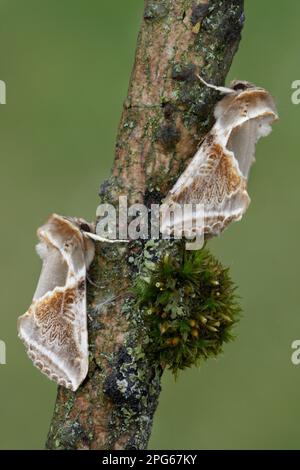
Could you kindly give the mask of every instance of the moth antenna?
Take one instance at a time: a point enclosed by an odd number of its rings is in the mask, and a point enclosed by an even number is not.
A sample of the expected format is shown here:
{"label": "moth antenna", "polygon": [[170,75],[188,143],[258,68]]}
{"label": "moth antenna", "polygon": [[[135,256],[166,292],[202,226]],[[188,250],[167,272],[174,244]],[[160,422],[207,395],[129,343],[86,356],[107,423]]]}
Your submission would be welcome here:
{"label": "moth antenna", "polygon": [[197,77],[204,85],[217,91],[223,94],[234,94],[235,92],[236,91],[232,89],[227,87],[217,86],[210,84],[203,79],[200,75],[197,75]]}
{"label": "moth antenna", "polygon": [[112,239],[101,237],[100,236],[90,232],[84,232],[85,235],[91,238],[96,241],[103,242],[114,243],[121,242],[128,243],[129,241],[130,240],[118,239]]}
{"label": "moth antenna", "polygon": [[86,274],[86,278],[88,282],[92,285],[97,288],[100,288],[101,286],[102,285],[98,284],[91,280],[91,279],[87,273]]}

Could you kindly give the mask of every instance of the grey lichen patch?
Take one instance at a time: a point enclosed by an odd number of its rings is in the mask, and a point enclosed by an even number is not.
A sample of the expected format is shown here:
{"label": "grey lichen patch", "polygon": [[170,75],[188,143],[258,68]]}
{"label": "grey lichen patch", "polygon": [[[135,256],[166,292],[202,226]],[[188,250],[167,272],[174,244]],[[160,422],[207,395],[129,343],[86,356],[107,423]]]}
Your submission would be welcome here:
{"label": "grey lichen patch", "polygon": [[66,419],[69,415],[72,409],[74,402],[74,395],[71,391],[67,390],[66,392],[68,395],[68,399],[65,404],[64,411],[64,412]]}
{"label": "grey lichen patch", "polygon": [[214,21],[210,25],[214,31],[217,31],[219,40],[224,42],[228,45],[236,42],[237,38],[239,38],[242,30],[245,18],[243,10],[243,0],[237,0],[231,3],[229,7],[227,1],[223,0],[220,4],[218,9],[214,8],[214,14],[215,12]]}
{"label": "grey lichen patch", "polygon": [[144,19],[147,21],[156,21],[161,19],[167,16],[169,12],[168,5],[167,7],[167,2],[163,0],[148,0],[147,5],[144,12]]}
{"label": "grey lichen patch", "polygon": [[165,120],[169,120],[173,118],[174,115],[176,115],[177,109],[174,103],[166,101],[167,102],[163,102],[161,106],[162,106]]}
{"label": "grey lichen patch", "polygon": [[162,118],[162,111],[160,108],[157,113],[150,115],[144,127],[144,136],[146,136],[154,143],[161,124]]}
{"label": "grey lichen patch", "polygon": [[[213,123],[212,116],[212,111],[218,95],[215,91],[205,88],[197,78],[197,73],[208,81],[217,85],[223,85],[228,66],[236,50],[240,37],[244,19],[243,12],[243,1],[215,0],[217,1],[195,4],[190,19],[191,26],[195,26],[201,22],[198,33],[194,35],[194,43],[190,44],[186,54],[182,54],[180,61],[173,64],[171,75],[176,84],[173,95],[175,106],[183,111],[183,123],[188,129],[196,128],[198,135],[204,135]],[[197,61],[191,64],[190,57],[196,52],[198,56]],[[224,62],[224,55],[227,56]]]}
{"label": "grey lichen patch", "polygon": [[[147,330],[141,310],[137,308],[136,298],[132,295],[124,299],[122,306],[122,315],[130,325],[125,337],[125,341],[113,355],[110,360],[110,372],[105,376],[103,390],[105,397],[113,403],[113,411],[110,417],[109,434],[109,448],[113,448],[124,436],[128,436],[127,442],[125,446],[126,449],[140,449],[146,447],[150,434],[153,417],[157,406],[160,389],[160,381],[162,370],[160,363],[156,358],[145,353],[145,348],[149,341]],[[143,276],[144,266],[155,268],[155,264],[163,252],[165,244],[160,241],[151,240],[147,242],[137,241],[131,244],[127,258],[134,278]]]}
{"label": "grey lichen patch", "polygon": [[171,151],[175,149],[176,145],[180,140],[181,134],[180,130],[173,124],[169,123],[171,124],[162,125],[159,129],[157,133],[157,141],[161,143],[165,149],[167,151]]}
{"label": "grey lichen patch", "polygon": [[[173,295],[175,304],[171,319],[161,317],[162,307],[168,310],[168,304],[158,303],[165,292],[162,282],[160,266],[166,254],[175,262],[180,253],[180,243],[160,239],[146,243],[137,241],[126,245],[125,253],[115,246],[97,243],[97,253],[89,276],[94,285],[89,283],[88,310],[90,365],[88,377],[72,397],[60,389],[47,447],[53,449],[146,449],[159,396],[162,368],[176,362],[176,353],[182,361],[182,346],[187,332],[188,351],[196,355],[192,347],[192,338],[201,337],[196,312],[189,305],[190,318],[177,295]],[[145,13],[129,93],[125,103],[116,145],[116,157],[112,175],[100,188],[100,202],[107,202],[118,206],[119,195],[127,195],[130,202],[144,196],[148,207],[154,202],[160,202],[178,177],[186,162],[193,154],[212,122],[212,111],[217,99],[217,93],[204,87],[195,76],[199,73],[210,83],[223,84],[239,39],[239,32],[243,19],[240,8],[242,0],[213,0],[206,2],[199,0],[146,0]],[[206,324],[212,334],[218,334],[212,328],[219,329],[223,320],[230,321],[226,316],[222,319],[208,318]],[[179,331],[177,321],[184,314],[185,321],[194,320],[197,324],[188,324],[189,332]],[[131,288],[138,278],[143,283],[141,295]],[[171,132],[163,133],[161,142],[157,140],[158,133],[166,126],[171,126]],[[176,344],[167,344],[167,354],[164,340],[174,338]],[[148,285],[152,293],[148,301],[144,302]],[[209,5],[207,12],[198,6],[205,3]],[[170,277],[169,282],[178,281],[176,273]],[[102,303],[113,297],[118,299],[106,305]],[[164,322],[171,322],[170,328],[165,329]],[[186,293],[181,299],[189,301]]]}
{"label": "grey lichen patch", "polygon": [[60,408],[55,407],[55,412],[59,421],[52,424],[50,428],[46,445],[46,449],[65,450],[73,450],[81,448],[88,448],[90,440],[78,418],[74,419],[74,415],[72,413],[75,402],[75,397],[74,393],[60,387],[58,391],[58,397],[64,397],[65,404]]}
{"label": "grey lichen patch", "polygon": [[118,199],[120,192],[120,183],[117,177],[113,176],[111,176],[101,184],[98,192],[100,199],[100,203],[104,204],[105,203],[113,203],[118,201]]}
{"label": "grey lichen patch", "polygon": [[[147,359],[140,343],[140,337],[141,331],[138,329],[131,331],[128,335],[128,339],[124,345],[120,348],[114,360],[114,367],[112,371],[106,378],[103,389],[106,396],[110,398],[114,405],[114,411],[111,417],[110,424],[110,444],[112,448],[122,435],[130,432],[131,438],[126,447],[128,449],[137,449],[144,448],[149,437],[151,426],[148,426],[152,421],[157,405],[157,400],[160,390],[160,381],[162,370],[155,362],[151,362]],[[132,432],[133,428],[139,432]]]}
{"label": "grey lichen patch", "polygon": [[199,133],[205,134],[212,124],[213,117],[211,113],[215,103],[216,92],[203,87],[199,82],[198,84],[191,86],[187,84],[181,88],[180,99],[181,103],[185,106],[186,110],[184,114],[184,122],[187,127],[196,127]]}
{"label": "grey lichen patch", "polygon": [[[218,0],[210,4],[208,11],[201,25],[201,33],[195,37],[195,46],[197,51],[203,55],[206,68],[214,70],[214,73],[219,72],[219,76],[214,79],[224,78],[224,69],[225,65],[224,58],[224,51],[227,50],[230,55],[234,56],[235,48],[239,41],[244,20],[243,7],[243,0],[230,1],[226,0]],[[233,50],[228,46],[232,44]],[[225,67],[228,67],[227,62]],[[213,78],[211,75],[209,78]]]}
{"label": "grey lichen patch", "polygon": [[212,122],[211,117],[211,113],[215,104],[217,93],[210,89],[204,87],[197,76],[199,69],[193,64],[181,65],[183,64],[175,64],[172,70],[172,79],[177,82],[176,91],[173,95],[173,107],[176,102],[176,108],[181,110],[182,118],[184,124],[187,129],[196,128],[198,135],[204,135],[207,131]]}
{"label": "grey lichen patch", "polygon": [[144,349],[147,359],[156,358],[162,366],[170,368],[175,374],[180,370],[197,364],[202,360],[215,356],[222,351],[223,344],[232,339],[232,328],[239,318],[240,308],[235,295],[235,287],[229,276],[228,271],[210,254],[206,248],[193,252],[186,251],[182,241],[163,241],[146,244],[141,261],[140,272],[135,284],[137,307],[145,322]]}
{"label": "grey lichen patch", "polygon": [[131,342],[133,338],[130,338],[130,342],[128,342],[120,348],[116,356],[114,363],[116,367],[108,377],[106,378],[104,386],[104,392],[112,399],[114,403],[122,406],[126,405],[126,407],[132,411],[132,413],[140,412],[143,405],[142,401],[142,397],[148,395],[149,384],[148,379],[150,369],[140,344]]}
{"label": "grey lichen patch", "polygon": [[123,126],[125,129],[133,130],[135,128],[136,124],[135,120],[131,119],[133,120],[124,121],[126,122],[123,124]]}
{"label": "grey lichen patch", "polygon": [[73,450],[77,449],[78,442],[81,442],[82,446],[85,442],[88,447],[89,441],[89,436],[87,436],[81,425],[78,420],[72,421],[67,420],[59,429],[54,440],[55,447],[57,450],[62,449],[69,450]]}
{"label": "grey lichen patch", "polygon": [[[158,186],[154,187],[151,185],[151,181],[150,179],[148,188],[145,193],[144,200],[144,204],[150,209],[152,204],[161,204],[162,200],[164,196],[161,192],[159,187]],[[151,218],[150,220],[150,225],[151,223]],[[151,224],[150,227],[151,229]]]}
{"label": "grey lichen patch", "polygon": [[209,8],[209,2],[207,1],[208,2],[203,2],[193,6],[191,18],[190,20],[192,25],[194,26],[198,23],[199,23],[204,19],[208,12]]}

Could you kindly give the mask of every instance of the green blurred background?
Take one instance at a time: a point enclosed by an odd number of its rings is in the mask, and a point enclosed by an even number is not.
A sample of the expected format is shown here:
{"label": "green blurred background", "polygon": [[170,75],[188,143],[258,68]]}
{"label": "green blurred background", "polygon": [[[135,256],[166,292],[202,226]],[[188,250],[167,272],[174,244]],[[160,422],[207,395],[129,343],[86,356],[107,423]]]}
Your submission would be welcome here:
{"label": "green blurred background", "polygon": [[[0,106],[1,198],[1,293],[0,338],[7,344],[7,365],[0,365],[0,449],[39,449],[43,447],[54,405],[56,386],[33,367],[16,335],[16,319],[30,304],[40,269],[40,262],[34,251],[36,229],[52,211],[94,219],[99,183],[108,175],[113,159],[115,136],[134,56],[135,43],[143,7],[143,0],[0,0],[0,78],[7,83],[7,106]],[[230,267],[242,298],[244,316],[237,329],[238,340],[226,346],[224,355],[207,363],[199,370],[195,369],[182,373],[176,383],[166,372],[150,445],[152,449],[281,448],[299,448],[300,390],[300,368],[291,364],[291,342],[300,338],[299,285],[300,258],[298,244],[300,190],[299,183],[298,127],[300,120],[300,107],[291,104],[291,82],[300,78],[299,31],[300,5],[299,0],[246,0],[246,23],[241,44],[229,77],[249,80],[265,87],[276,97],[281,118],[270,137],[260,142],[257,149],[257,162],[252,171],[250,184],[251,206],[243,221],[233,225],[218,239],[210,243],[211,249]]]}

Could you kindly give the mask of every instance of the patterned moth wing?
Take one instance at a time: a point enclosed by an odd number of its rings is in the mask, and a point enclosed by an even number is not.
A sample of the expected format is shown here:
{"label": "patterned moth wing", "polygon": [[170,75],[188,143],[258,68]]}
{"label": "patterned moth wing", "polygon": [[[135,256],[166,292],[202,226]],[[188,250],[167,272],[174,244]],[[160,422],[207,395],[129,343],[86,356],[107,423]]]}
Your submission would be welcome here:
{"label": "patterned moth wing", "polygon": [[[228,226],[230,222],[240,220],[247,209],[250,201],[247,191],[247,184],[250,167],[254,160],[255,148],[256,143],[260,138],[269,134],[271,130],[271,124],[278,118],[275,103],[269,92],[248,82],[234,81],[228,89],[222,87],[218,90],[227,94],[219,102],[215,109],[215,124],[202,143],[194,157],[167,196],[165,202],[166,206],[190,204],[202,204],[204,211],[204,227],[195,227],[192,220],[187,220],[183,211],[183,223],[191,223],[195,234],[201,229],[207,237],[217,235]],[[165,221],[162,216],[162,232],[172,232],[172,227],[169,220]],[[196,213],[190,212],[188,217],[195,217]]]}
{"label": "patterned moth wing", "polygon": [[86,272],[94,256],[94,242],[86,236],[90,226],[80,219],[73,219],[53,214],[46,223],[37,231],[40,242],[37,246],[37,251],[43,262],[41,273],[31,306],[25,314],[18,319],[18,333],[25,345],[28,355],[36,366],[51,379],[63,386],[75,391],[87,375],[88,369],[88,345],[86,303]]}

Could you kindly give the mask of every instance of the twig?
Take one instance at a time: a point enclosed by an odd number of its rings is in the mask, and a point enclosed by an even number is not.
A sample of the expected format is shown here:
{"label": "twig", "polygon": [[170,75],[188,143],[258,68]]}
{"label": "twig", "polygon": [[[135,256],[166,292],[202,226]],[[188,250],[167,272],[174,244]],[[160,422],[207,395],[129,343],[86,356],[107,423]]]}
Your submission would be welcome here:
{"label": "twig", "polygon": [[[120,195],[127,195],[130,202],[144,202],[148,205],[163,198],[178,176],[212,124],[212,111],[218,96],[217,92],[200,84],[196,74],[211,83],[223,83],[239,43],[243,20],[243,0],[212,0],[208,1],[184,0],[147,0],[145,4],[143,20],[138,39],[135,62],[120,124],[117,140],[115,161],[111,177],[100,187],[101,202],[115,203]],[[88,378],[75,394],[59,387],[54,414],[47,442],[47,449],[146,449],[151,430],[153,417],[158,403],[162,370],[158,362],[151,362],[141,351],[140,338],[143,325],[126,311],[126,302],[123,298],[104,305],[106,298],[117,297],[121,286],[128,289],[132,286],[133,269],[127,258],[136,256],[142,249],[142,244],[117,244],[100,246],[93,267],[93,277],[98,284],[89,286],[89,302],[88,306],[89,326],[90,364]]]}

